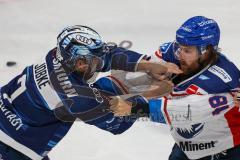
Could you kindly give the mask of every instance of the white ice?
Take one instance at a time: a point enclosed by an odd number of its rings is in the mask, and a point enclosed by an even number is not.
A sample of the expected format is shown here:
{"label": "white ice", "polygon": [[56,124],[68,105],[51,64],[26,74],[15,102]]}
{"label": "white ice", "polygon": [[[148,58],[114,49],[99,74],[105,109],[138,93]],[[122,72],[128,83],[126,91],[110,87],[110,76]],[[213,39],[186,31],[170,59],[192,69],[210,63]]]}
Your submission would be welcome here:
{"label": "white ice", "polygon": [[[240,66],[239,52],[240,32],[240,0],[201,0],[197,1],[189,0],[123,0],[119,1],[109,0],[34,0],[0,0],[0,84],[4,85],[27,65],[32,64],[35,60],[44,55],[52,48],[56,46],[56,37],[60,30],[67,25],[81,24],[90,26],[96,29],[103,37],[106,42],[110,41],[118,43],[124,40],[131,40],[133,44],[132,50],[147,54],[151,54],[158,48],[161,43],[174,40],[175,30],[188,18],[195,15],[203,15],[215,19],[219,24],[221,28],[221,39],[220,46],[225,54],[238,66]],[[171,151],[173,141],[168,130],[168,127],[147,121],[137,121],[133,127],[121,135],[114,136],[93,126],[86,125],[77,121],[65,138],[56,146],[50,154],[51,160],[147,160],[166,160]],[[11,67],[6,67],[6,61],[16,61],[18,65]]]}

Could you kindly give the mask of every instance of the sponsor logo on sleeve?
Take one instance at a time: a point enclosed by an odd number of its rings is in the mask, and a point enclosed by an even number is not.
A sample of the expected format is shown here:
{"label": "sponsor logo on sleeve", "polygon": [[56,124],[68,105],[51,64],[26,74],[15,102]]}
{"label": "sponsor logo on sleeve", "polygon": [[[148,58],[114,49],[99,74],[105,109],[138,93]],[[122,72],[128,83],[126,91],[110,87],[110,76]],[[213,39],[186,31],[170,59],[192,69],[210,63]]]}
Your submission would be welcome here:
{"label": "sponsor logo on sleeve", "polygon": [[226,83],[233,81],[232,80],[231,76],[222,68],[218,66],[214,65],[208,69],[209,71],[210,72],[217,76],[221,79]]}

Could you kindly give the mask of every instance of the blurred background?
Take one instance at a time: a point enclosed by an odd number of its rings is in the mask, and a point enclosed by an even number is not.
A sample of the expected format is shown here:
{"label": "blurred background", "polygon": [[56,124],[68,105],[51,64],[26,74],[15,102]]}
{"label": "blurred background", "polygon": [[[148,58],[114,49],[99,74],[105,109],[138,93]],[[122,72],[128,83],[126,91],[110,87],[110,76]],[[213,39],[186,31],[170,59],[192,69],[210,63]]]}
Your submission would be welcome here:
{"label": "blurred background", "polygon": [[[119,1],[109,0],[101,0],[103,1],[92,0],[0,0],[0,85],[4,85],[9,80],[18,74],[26,65],[30,65],[35,61],[46,54],[51,49],[56,46],[56,36],[65,26],[78,24],[90,26],[99,32],[106,42],[114,42],[118,44],[126,39],[132,42],[131,49],[144,54],[151,54],[158,49],[159,45],[165,42],[173,41],[175,37],[175,30],[187,19],[196,15],[202,15],[214,19],[218,22],[221,29],[221,35],[220,46],[225,54],[240,68],[239,48],[240,36],[240,0],[203,0],[199,1],[185,0],[170,0],[166,1],[160,0],[123,0]],[[82,122],[76,122],[68,134],[53,150],[50,154],[51,160],[108,160],[112,159],[117,160],[163,160],[167,159],[173,145],[173,141],[168,130],[168,127],[150,122],[146,119],[142,119],[135,123],[133,127],[121,135],[114,136],[93,126],[86,125]],[[5,64],[9,61],[16,62],[16,65],[8,66]]]}

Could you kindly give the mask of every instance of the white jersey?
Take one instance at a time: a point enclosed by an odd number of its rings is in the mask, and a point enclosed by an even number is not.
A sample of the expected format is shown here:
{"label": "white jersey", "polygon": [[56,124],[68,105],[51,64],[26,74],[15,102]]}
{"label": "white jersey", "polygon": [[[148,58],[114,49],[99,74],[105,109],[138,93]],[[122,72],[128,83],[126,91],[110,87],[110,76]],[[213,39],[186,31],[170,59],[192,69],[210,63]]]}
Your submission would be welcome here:
{"label": "white jersey", "polygon": [[240,122],[235,120],[240,116],[240,112],[238,112],[238,107],[234,106],[233,96],[227,92],[223,94],[195,95],[189,95],[189,96],[176,99],[168,100],[164,98],[152,100],[150,100],[150,115],[153,121],[157,121],[163,123],[165,122],[171,126],[171,133],[175,141],[184,152],[190,159],[196,159],[210,155],[216,154],[240,144],[240,140],[238,137],[240,133]]}

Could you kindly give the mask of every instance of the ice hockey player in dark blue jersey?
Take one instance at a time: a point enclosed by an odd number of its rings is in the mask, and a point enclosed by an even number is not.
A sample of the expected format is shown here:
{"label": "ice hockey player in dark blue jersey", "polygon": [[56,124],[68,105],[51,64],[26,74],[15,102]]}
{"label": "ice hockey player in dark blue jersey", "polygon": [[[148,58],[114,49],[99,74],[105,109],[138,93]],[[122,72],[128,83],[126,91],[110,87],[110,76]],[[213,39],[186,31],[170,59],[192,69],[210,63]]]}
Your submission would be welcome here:
{"label": "ice hockey player in dark blue jersey", "polygon": [[[113,134],[119,134],[125,131],[134,123],[134,119],[131,121],[124,121],[120,118],[115,116],[109,111],[108,104],[110,97],[115,95],[126,94],[124,88],[110,77],[104,77],[93,83],[88,82],[95,72],[104,72],[113,69],[123,70],[132,72],[141,70],[150,72],[156,76],[168,72],[179,73],[178,67],[169,68],[159,63],[152,63],[144,60],[144,55],[128,50],[114,46],[109,46],[104,43],[98,33],[89,27],[77,25],[65,28],[58,36],[57,47],[51,50],[43,59],[32,65],[25,68],[22,73],[17,76],[8,83],[0,88],[0,154],[2,159],[7,160],[28,160],[33,159],[35,160],[46,159],[49,152],[66,134],[72,125],[74,120],[79,119],[91,125],[94,125]],[[140,96],[134,96],[133,101],[146,101]]]}
{"label": "ice hockey player in dark blue jersey", "polygon": [[[176,33],[176,40],[162,45],[156,53],[152,56],[152,60],[170,62],[177,64],[184,73],[177,76],[173,79],[174,87],[173,91],[167,98],[171,100],[178,99],[178,100],[193,94],[199,95],[223,93],[228,92],[234,92],[238,90],[240,86],[240,72],[236,66],[220,52],[220,50],[218,46],[220,37],[220,30],[218,24],[212,19],[201,16],[196,16],[189,19],[180,26]],[[171,132],[176,143],[168,160],[186,160],[190,159],[209,160],[226,160],[239,159],[240,155],[240,132],[240,113],[238,108],[235,107],[225,114],[225,118],[228,119],[228,124],[224,125],[217,124],[213,126],[210,121],[209,125],[202,123],[194,125],[196,126],[171,127]],[[143,104],[133,104],[119,101],[118,103],[110,101],[112,105],[111,109],[115,111],[115,115],[126,115],[139,113],[139,116],[148,115],[154,122],[165,123],[161,117],[161,110],[159,105],[162,101],[159,99],[155,99],[150,101],[149,105]],[[215,109],[213,116],[223,112],[228,108],[224,103],[221,98],[218,97],[211,102],[211,107]],[[208,144],[214,141],[213,147],[200,147],[196,149],[188,149],[194,146],[203,146]],[[222,141],[216,140],[220,137],[222,137]],[[223,132],[224,129],[231,131],[229,132]],[[236,94],[236,98],[240,95],[239,94]],[[205,141],[203,140],[205,136]]]}

